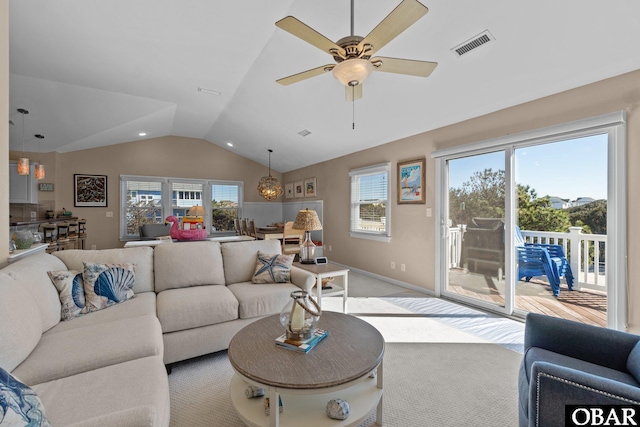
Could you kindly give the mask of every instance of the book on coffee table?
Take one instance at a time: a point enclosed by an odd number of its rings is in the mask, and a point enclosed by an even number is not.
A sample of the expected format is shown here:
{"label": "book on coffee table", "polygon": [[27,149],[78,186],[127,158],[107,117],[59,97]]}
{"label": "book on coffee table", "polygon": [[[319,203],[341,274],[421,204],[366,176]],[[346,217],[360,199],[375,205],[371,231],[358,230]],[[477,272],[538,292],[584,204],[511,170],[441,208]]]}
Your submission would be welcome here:
{"label": "book on coffee table", "polygon": [[298,341],[296,340],[287,339],[286,333],[282,335],[275,339],[276,345],[292,350],[304,353],[307,353],[328,335],[328,331],[321,329],[316,328],[313,333],[311,337],[305,340]]}

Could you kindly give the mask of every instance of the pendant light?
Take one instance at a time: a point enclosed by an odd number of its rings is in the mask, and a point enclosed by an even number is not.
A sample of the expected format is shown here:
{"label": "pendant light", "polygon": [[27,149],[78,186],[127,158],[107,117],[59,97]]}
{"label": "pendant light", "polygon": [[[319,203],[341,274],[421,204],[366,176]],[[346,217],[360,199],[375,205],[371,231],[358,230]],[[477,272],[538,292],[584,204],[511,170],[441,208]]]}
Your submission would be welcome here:
{"label": "pendant light", "polygon": [[41,162],[41,142],[43,138],[44,140],[44,135],[40,134],[33,135],[38,139],[38,163],[35,167],[35,177],[38,181],[45,178],[45,170],[44,166]]}
{"label": "pendant light", "polygon": [[17,171],[19,175],[29,175],[29,159],[25,155],[24,151],[25,145],[25,116],[30,113],[27,109],[19,108],[17,111],[22,114],[22,157],[18,158]]}
{"label": "pendant light", "polygon": [[282,195],[284,191],[279,181],[275,178],[271,176],[270,165],[271,154],[274,150],[268,149],[269,155],[269,175],[261,178],[257,188],[260,195],[265,199],[271,201],[276,199]]}

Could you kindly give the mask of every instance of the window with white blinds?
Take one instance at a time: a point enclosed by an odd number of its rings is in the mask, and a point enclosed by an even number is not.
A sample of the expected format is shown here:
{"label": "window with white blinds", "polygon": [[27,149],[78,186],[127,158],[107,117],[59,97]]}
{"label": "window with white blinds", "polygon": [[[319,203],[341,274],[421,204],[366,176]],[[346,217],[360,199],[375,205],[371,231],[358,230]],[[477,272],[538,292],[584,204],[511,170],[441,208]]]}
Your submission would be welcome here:
{"label": "window with white blinds", "polygon": [[351,178],[350,233],[352,237],[372,239],[382,241],[390,241],[390,212],[389,199],[390,189],[389,185],[390,163],[386,163],[368,167],[356,169],[349,172]]}

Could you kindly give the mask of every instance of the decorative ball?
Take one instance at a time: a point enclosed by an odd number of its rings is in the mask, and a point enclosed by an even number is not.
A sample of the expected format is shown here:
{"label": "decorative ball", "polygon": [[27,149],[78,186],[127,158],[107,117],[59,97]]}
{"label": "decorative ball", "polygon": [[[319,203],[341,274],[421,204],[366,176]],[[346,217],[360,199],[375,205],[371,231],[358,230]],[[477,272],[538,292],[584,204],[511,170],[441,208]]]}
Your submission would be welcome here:
{"label": "decorative ball", "polygon": [[330,418],[340,420],[344,420],[348,418],[350,414],[349,404],[345,400],[337,398],[339,399],[333,399],[328,402],[326,409],[326,413]]}

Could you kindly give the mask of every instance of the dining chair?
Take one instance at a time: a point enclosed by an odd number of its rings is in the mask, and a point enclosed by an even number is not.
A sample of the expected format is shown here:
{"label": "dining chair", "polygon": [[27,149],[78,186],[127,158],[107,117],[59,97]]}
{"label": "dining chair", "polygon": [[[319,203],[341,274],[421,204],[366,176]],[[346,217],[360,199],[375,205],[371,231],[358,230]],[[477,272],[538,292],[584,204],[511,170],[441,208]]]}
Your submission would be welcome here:
{"label": "dining chair", "polygon": [[303,230],[297,230],[293,229],[294,221],[285,222],[283,230],[282,249],[282,254],[300,254],[300,243],[302,236]]}
{"label": "dining chair", "polygon": [[255,224],[254,220],[253,219],[249,221],[248,228],[248,235],[254,238],[255,239],[257,239],[257,236]]}
{"label": "dining chair", "polygon": [[235,234],[239,237],[242,233],[241,227],[240,226],[240,222],[238,218],[236,218],[232,221],[234,221]]}
{"label": "dining chair", "polygon": [[244,235],[249,235],[248,230],[247,221],[246,219],[242,219],[241,222],[241,234]]}

